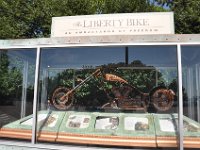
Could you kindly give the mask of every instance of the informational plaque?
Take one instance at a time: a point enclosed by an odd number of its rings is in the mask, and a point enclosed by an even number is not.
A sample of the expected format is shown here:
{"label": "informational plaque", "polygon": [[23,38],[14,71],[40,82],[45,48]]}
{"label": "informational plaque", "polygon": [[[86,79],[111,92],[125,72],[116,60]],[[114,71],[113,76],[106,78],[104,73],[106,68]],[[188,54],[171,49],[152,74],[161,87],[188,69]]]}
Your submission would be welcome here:
{"label": "informational plaque", "polygon": [[100,14],[96,15],[74,16],[53,17],[52,20],[51,37],[59,37],[82,36],[87,36],[110,35],[138,35],[161,34],[174,34],[174,17],[173,12],[153,12],[149,13],[136,13],[114,14]]}

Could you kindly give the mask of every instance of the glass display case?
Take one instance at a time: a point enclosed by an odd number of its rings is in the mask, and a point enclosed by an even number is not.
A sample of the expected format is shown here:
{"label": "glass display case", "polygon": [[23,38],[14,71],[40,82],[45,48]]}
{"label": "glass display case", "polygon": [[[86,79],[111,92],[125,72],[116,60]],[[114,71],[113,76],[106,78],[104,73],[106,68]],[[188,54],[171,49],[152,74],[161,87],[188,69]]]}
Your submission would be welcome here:
{"label": "glass display case", "polygon": [[[13,122],[22,119],[27,116],[33,114],[33,95],[34,89],[35,71],[36,49],[28,49],[22,48],[24,49],[11,49],[7,50],[7,49],[0,50],[0,126],[1,130],[0,137],[2,137],[6,138],[12,136],[16,138],[29,139],[30,141],[31,133],[31,129],[25,133],[27,133],[24,137],[23,135],[19,137],[11,134],[10,135],[9,131],[4,131],[3,128],[4,126],[8,125]],[[8,133],[9,135],[4,134],[4,132]],[[10,130],[15,130],[11,128]]]}
{"label": "glass display case", "polygon": [[[157,149],[177,149],[182,142],[184,147],[189,149],[196,148],[200,148],[200,119],[199,86],[199,45],[181,45],[169,44],[137,44],[87,45],[41,46],[38,49],[30,48],[15,49],[11,48],[0,50],[0,140],[16,141],[17,140],[35,143],[70,145],[79,145],[126,148],[136,149],[140,148]],[[183,88],[182,86],[182,101],[183,105],[180,105],[178,73],[179,69],[178,62],[178,49],[181,51]],[[181,133],[183,133],[183,140],[181,141]],[[183,127],[180,129],[180,120]],[[183,108],[183,115],[180,113]]]}

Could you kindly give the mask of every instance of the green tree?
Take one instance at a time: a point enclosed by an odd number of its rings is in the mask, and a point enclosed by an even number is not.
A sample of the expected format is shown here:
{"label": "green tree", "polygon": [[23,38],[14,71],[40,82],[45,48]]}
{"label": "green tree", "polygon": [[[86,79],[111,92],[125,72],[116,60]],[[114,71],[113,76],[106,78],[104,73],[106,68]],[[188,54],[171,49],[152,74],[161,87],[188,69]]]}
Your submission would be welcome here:
{"label": "green tree", "polygon": [[200,1],[198,0],[155,0],[156,3],[164,8],[168,7],[169,9],[169,11],[173,11],[174,12],[175,22],[175,27],[176,33],[183,34],[181,33],[187,34],[196,33],[200,33]]}
{"label": "green tree", "polygon": [[[2,101],[5,98],[9,98],[13,97],[17,98],[19,95],[21,91],[22,78],[22,74],[20,70],[20,68],[16,68],[20,66],[20,64],[19,60],[16,59],[18,58],[13,59],[14,63],[18,64],[14,66],[12,66],[9,60],[9,58],[7,54],[7,51],[0,51],[0,90],[0,96]],[[3,102],[1,101],[1,103],[5,103]]]}
{"label": "green tree", "polygon": [[161,8],[151,4],[150,1],[146,0],[102,0],[101,3],[101,12],[104,13],[127,13],[140,12],[144,12],[161,11],[165,11],[165,10]]}
{"label": "green tree", "polygon": [[176,33],[200,33],[200,0],[67,0],[63,1],[57,0],[30,0],[26,1],[22,0],[0,0],[0,39],[29,38],[45,37],[49,37],[50,33],[51,23],[52,17],[67,16],[83,15],[96,14],[119,13],[147,12],[174,11],[175,17],[175,25]]}
{"label": "green tree", "polygon": [[6,0],[0,0],[0,39],[17,38],[28,38],[45,37],[49,37],[50,33],[50,29],[52,17],[61,16],[81,15],[83,14],[87,15],[88,14],[92,14],[95,12],[94,8],[93,3],[90,3],[90,0],[67,0],[63,1],[57,0],[31,0],[27,1],[21,0],[14,0],[10,1]]}
{"label": "green tree", "polygon": [[52,17],[66,16],[83,15],[93,14],[110,13],[127,13],[138,12],[159,11],[165,11],[160,7],[154,6],[147,0],[87,0],[67,0],[63,1],[57,0],[30,0],[26,1],[22,0],[0,0],[0,39],[17,38],[29,38],[46,37],[50,37],[50,30]]}

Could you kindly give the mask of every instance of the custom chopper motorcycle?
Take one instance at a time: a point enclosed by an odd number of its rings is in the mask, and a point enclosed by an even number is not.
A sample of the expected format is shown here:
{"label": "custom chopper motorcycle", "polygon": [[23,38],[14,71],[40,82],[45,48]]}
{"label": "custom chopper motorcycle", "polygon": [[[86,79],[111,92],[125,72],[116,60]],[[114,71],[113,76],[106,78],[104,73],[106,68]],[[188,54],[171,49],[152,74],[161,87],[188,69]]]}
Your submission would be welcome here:
{"label": "custom chopper motorcycle", "polygon": [[71,108],[73,106],[74,102],[74,95],[77,91],[80,88],[87,82],[93,78],[95,78],[102,77],[103,81],[101,82],[111,82],[118,83],[119,86],[114,86],[109,90],[104,89],[107,99],[108,97],[108,102],[102,105],[100,109],[111,109],[132,110],[143,110],[146,112],[148,107],[150,103],[153,105],[156,110],[161,111],[165,111],[169,110],[172,106],[174,102],[175,97],[175,93],[170,89],[168,89],[164,87],[156,87],[151,90],[150,93],[144,93],[142,92],[132,85],[131,85],[124,79],[116,75],[107,73],[103,73],[102,69],[97,69],[91,74],[77,85],[74,88],[70,89],[64,87],[60,87],[54,90],[50,102],[54,107],[60,110],[67,110]]}

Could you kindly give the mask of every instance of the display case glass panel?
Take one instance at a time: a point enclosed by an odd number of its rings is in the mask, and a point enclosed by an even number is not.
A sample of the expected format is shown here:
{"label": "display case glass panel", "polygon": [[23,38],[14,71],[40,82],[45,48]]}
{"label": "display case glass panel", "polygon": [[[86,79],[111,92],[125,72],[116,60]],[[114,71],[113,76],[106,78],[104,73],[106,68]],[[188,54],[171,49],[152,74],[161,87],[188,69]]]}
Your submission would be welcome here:
{"label": "display case glass panel", "polygon": [[[57,48],[41,48],[41,55],[39,83],[38,116],[37,130],[38,134],[37,138],[38,142],[45,141],[60,143],[68,143],[94,145],[115,146],[138,148],[150,147],[154,148],[158,147],[165,147],[166,145],[158,144],[158,138],[167,138],[173,140],[173,145],[169,142],[167,147],[177,147],[178,143],[177,135],[173,134],[168,137],[163,134],[158,135],[155,126],[155,114],[161,116],[165,114],[178,114],[177,89],[177,73],[176,46],[116,46],[111,47],[79,47]],[[58,115],[58,119],[55,115],[49,120],[53,122],[57,119],[57,123],[52,123],[51,127],[46,128],[39,123],[42,111],[48,114],[53,112],[61,113],[64,115]],[[42,118],[42,120],[48,121],[48,119]]]}
{"label": "display case glass panel", "polygon": [[[105,47],[83,47],[51,48],[41,48],[38,92],[37,107],[37,117],[36,121],[37,133],[36,138],[38,142],[50,142],[66,144],[80,144],[138,148],[171,148],[178,147],[178,125],[177,121],[178,117],[177,84],[176,46],[109,46]],[[18,94],[21,98],[20,117],[3,124],[1,130],[1,137],[6,137],[20,139],[31,139],[32,135],[32,123],[34,122],[32,113],[33,96],[33,87],[35,71],[35,50],[6,50],[2,52],[9,52],[8,56],[2,53],[1,60],[8,59],[8,63],[2,63],[2,69],[14,74],[18,71],[21,79],[20,82],[22,86]],[[185,122],[185,126],[188,126],[187,135],[196,135],[199,131],[199,124],[194,121],[191,125],[188,117]],[[32,106],[27,111],[28,104]],[[29,98],[28,90],[32,94]],[[3,75],[1,81],[5,81]],[[175,121],[173,120],[172,116],[175,116]],[[192,134],[189,132],[198,132]],[[28,88],[32,87],[32,91]],[[5,91],[1,90],[2,94]]]}
{"label": "display case glass panel", "polygon": [[[3,139],[11,138],[26,139],[30,140],[31,134],[31,128],[18,128],[18,125],[12,126],[12,123],[20,120],[25,118],[33,113],[33,95],[34,89],[35,71],[36,49],[10,49],[6,50],[0,50],[0,137]],[[28,133],[23,136],[16,136],[17,132],[21,132]],[[21,122],[18,122],[20,127]]]}
{"label": "display case glass panel", "polygon": [[[187,149],[187,147],[191,147],[200,148],[199,140],[200,140],[199,124],[200,122],[200,94],[199,90],[200,86],[200,58],[199,60],[200,54],[200,45],[183,45],[185,46],[181,46],[182,52],[182,67],[183,87],[183,110],[184,116],[187,116],[191,121],[188,123],[183,122],[184,124],[184,145]],[[191,143],[187,142],[189,141],[194,141]],[[188,132],[192,133],[193,134],[188,134]]]}
{"label": "display case glass panel", "polygon": [[[181,49],[183,88],[183,117],[183,128],[179,130],[179,107],[178,96],[177,55],[176,46],[170,45],[158,45],[132,46],[94,46],[41,48],[41,54],[39,57],[39,74],[37,102],[37,116],[36,123],[37,131],[36,138],[37,142],[83,145],[92,146],[115,147],[136,149],[140,148],[157,149],[178,149],[179,143],[179,132],[183,132],[184,141],[183,142],[185,149],[200,149],[200,95],[199,91],[200,83],[200,45],[182,45]],[[0,50],[0,140],[31,140],[32,136],[32,129],[34,121],[33,110],[33,101],[36,63],[36,49],[10,49]]]}

